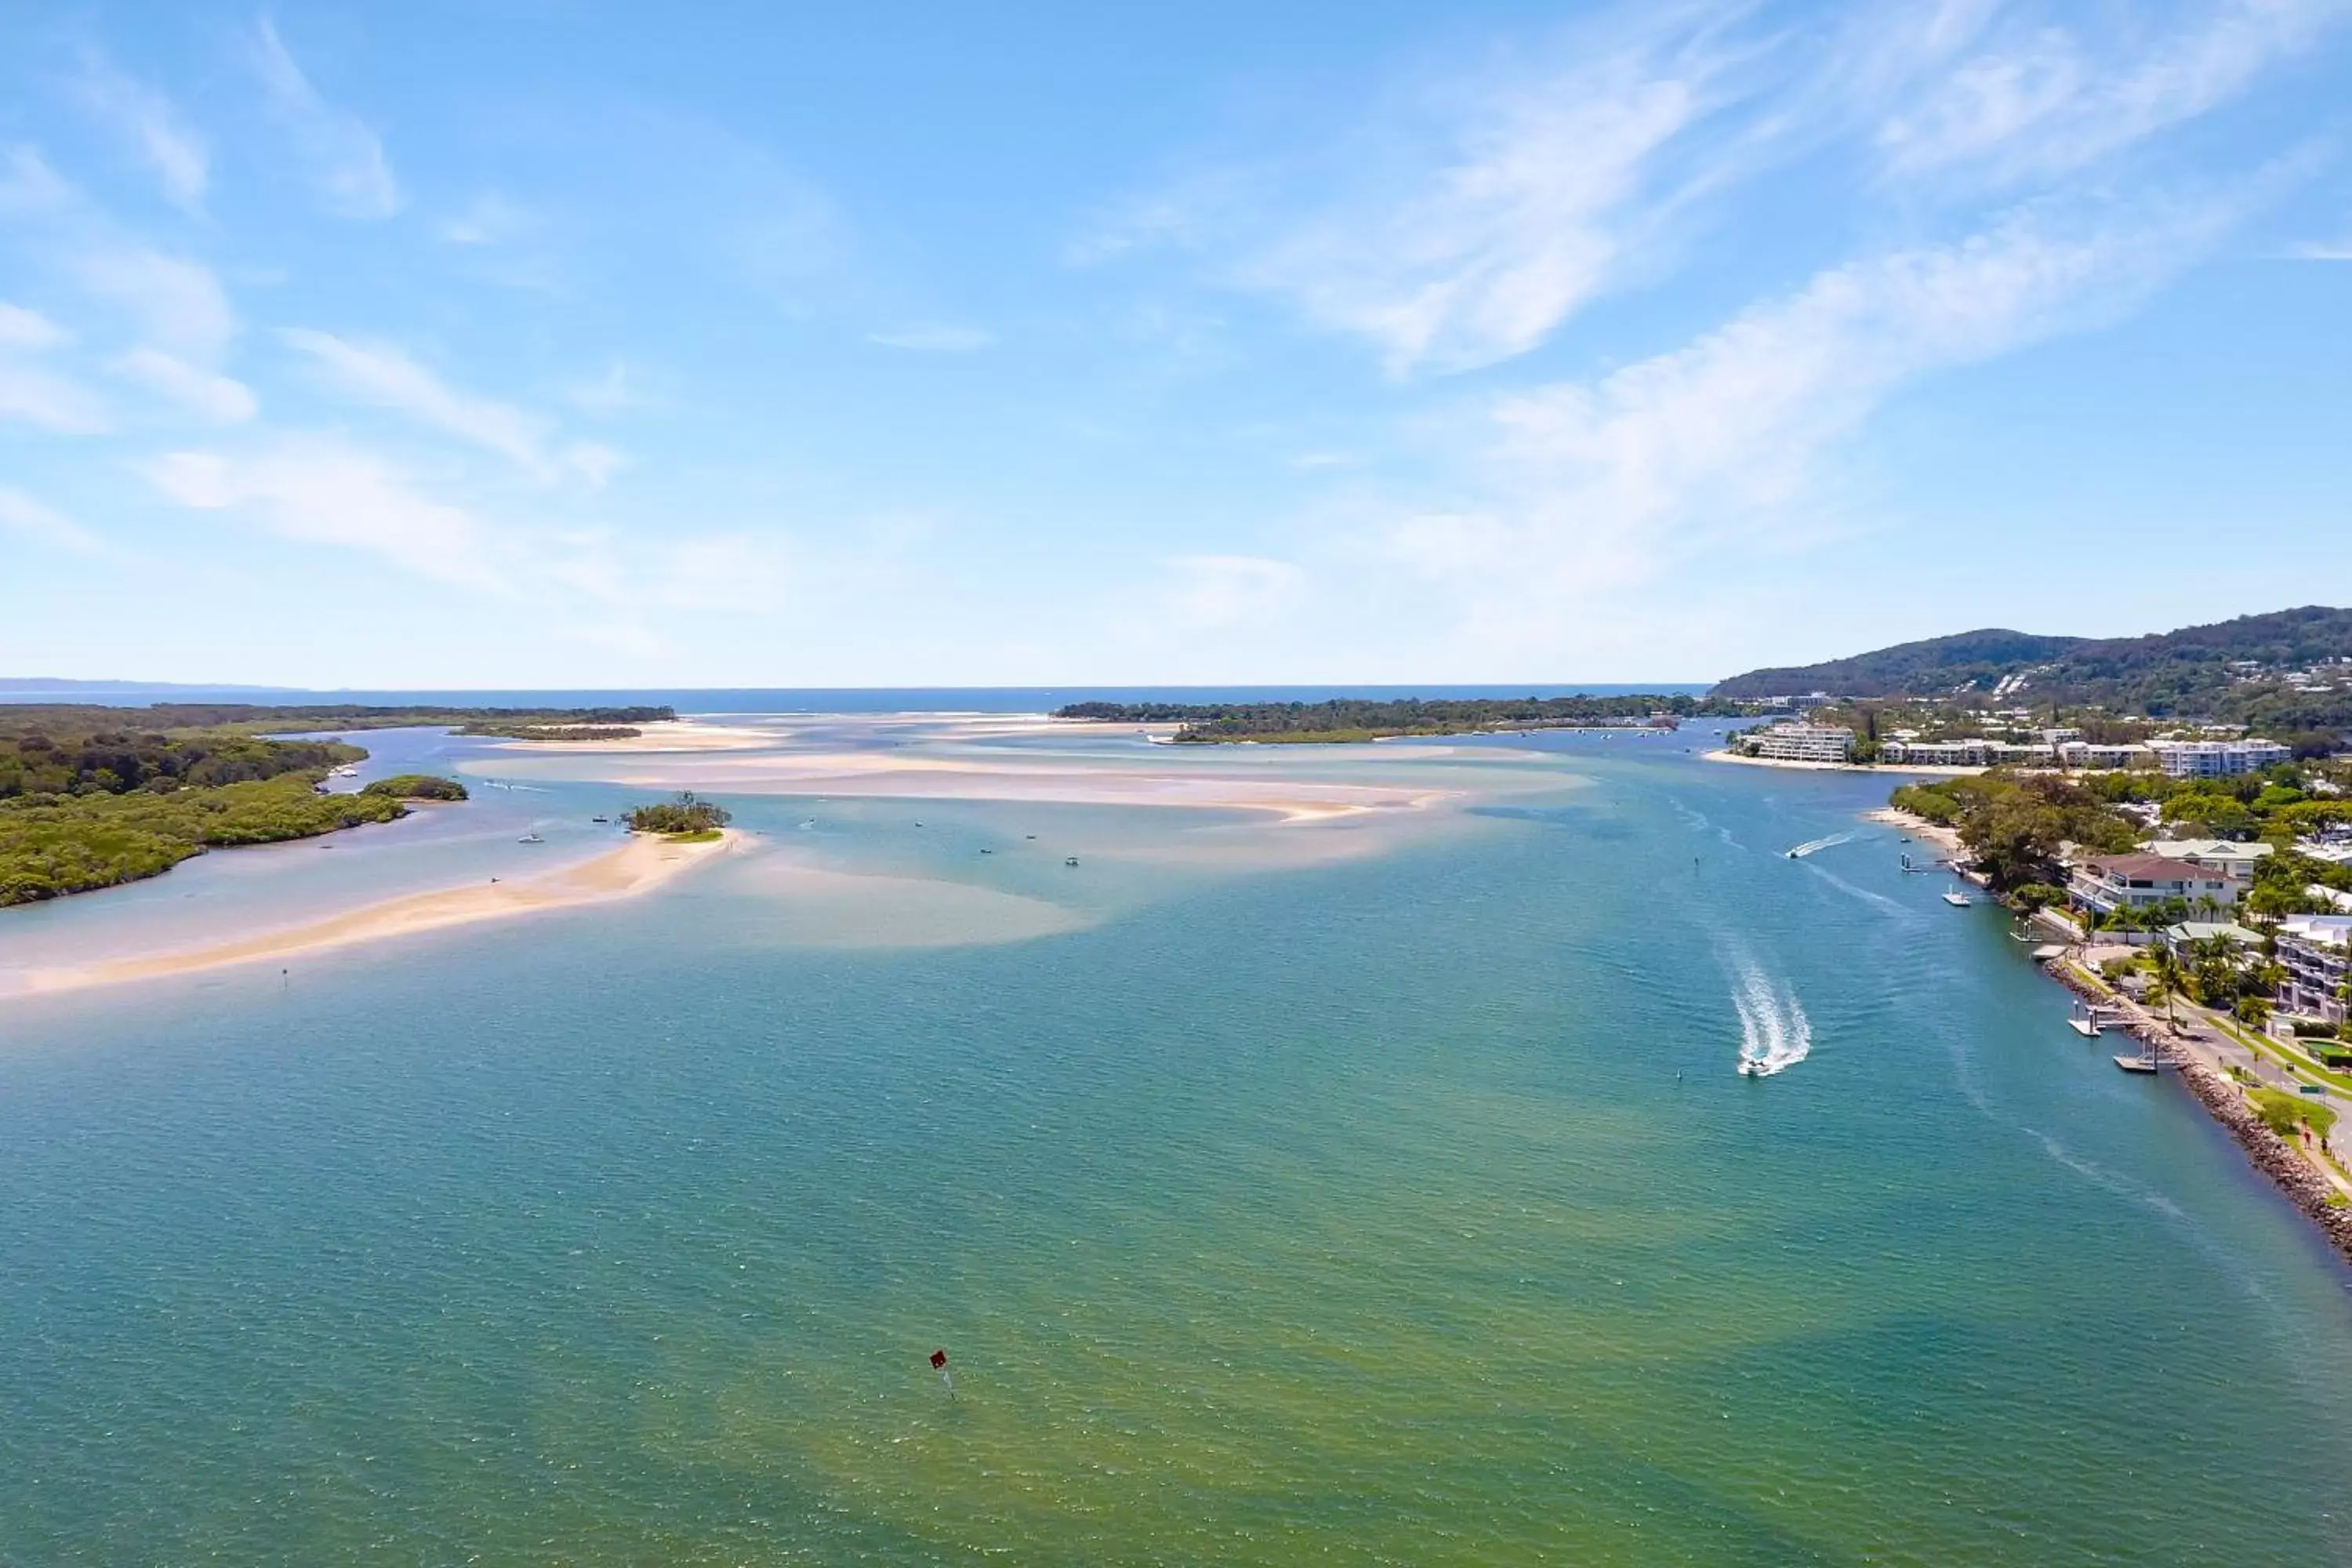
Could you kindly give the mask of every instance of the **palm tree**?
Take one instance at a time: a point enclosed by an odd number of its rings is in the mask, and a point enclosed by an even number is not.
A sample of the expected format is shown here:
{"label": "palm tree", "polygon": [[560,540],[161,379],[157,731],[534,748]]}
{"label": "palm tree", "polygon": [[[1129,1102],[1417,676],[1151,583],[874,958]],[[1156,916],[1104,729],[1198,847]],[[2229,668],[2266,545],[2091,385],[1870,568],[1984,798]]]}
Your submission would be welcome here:
{"label": "palm tree", "polygon": [[2173,1003],[2184,987],[2185,974],[2179,962],[2168,948],[2159,943],[2151,950],[2149,983],[2147,988],[2149,997],[2163,1002],[2168,1025],[2177,1031],[2178,1027]]}

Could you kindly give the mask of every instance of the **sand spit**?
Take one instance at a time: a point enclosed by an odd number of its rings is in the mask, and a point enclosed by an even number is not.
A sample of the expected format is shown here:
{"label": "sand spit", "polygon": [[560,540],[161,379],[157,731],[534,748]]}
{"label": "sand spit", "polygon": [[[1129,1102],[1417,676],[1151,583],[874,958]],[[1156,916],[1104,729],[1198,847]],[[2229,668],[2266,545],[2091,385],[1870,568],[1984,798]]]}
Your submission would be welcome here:
{"label": "sand spit", "polygon": [[592,859],[535,877],[442,889],[388,900],[304,924],[204,946],[26,972],[22,994],[41,994],[194,973],[237,964],[278,962],[366,942],[530,913],[625,899],[650,891],[740,842],[740,835],[730,832],[713,841],[681,843],[648,836],[634,836],[623,847]]}

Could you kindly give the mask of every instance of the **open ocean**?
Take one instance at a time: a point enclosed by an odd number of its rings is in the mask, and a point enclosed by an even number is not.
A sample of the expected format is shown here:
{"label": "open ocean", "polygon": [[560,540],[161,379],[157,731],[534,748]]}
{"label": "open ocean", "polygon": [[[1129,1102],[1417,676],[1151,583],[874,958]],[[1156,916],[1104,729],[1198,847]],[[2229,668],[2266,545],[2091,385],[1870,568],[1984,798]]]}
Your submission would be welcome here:
{"label": "open ocean", "polygon": [[[1902,875],[1895,831],[1858,821],[1886,781],[1707,764],[1675,742],[1550,734],[1383,765],[1417,781],[1504,769],[1518,786],[1445,826],[1349,859],[1207,869],[1160,852],[1171,813],[1139,807],[720,795],[744,826],[843,867],[956,883],[976,903],[918,943],[889,908],[783,906],[751,857],[631,903],[447,931],[307,960],[0,1006],[0,1563],[2307,1563],[2352,1562],[2352,1275],[2178,1087],[2117,1073],[1991,909],[1944,907],[1939,878]],[[518,822],[575,823],[646,794],[412,731],[378,741],[377,770],[422,760],[524,784],[414,829],[438,866],[503,864]],[[224,853],[135,889],[0,916],[0,944],[54,945],[196,895],[229,915],[272,892]],[[296,868],[309,879],[399,878],[396,827]],[[929,693],[875,706],[1034,709],[1065,693]],[[706,710],[715,694],[594,693]],[[1760,1081],[1734,1073],[1743,1048],[1789,1065]],[[1362,763],[1331,753],[1282,762],[1336,777]],[[1050,907],[1061,930],[1003,923]],[[925,1363],[949,1350],[954,1399]]]}

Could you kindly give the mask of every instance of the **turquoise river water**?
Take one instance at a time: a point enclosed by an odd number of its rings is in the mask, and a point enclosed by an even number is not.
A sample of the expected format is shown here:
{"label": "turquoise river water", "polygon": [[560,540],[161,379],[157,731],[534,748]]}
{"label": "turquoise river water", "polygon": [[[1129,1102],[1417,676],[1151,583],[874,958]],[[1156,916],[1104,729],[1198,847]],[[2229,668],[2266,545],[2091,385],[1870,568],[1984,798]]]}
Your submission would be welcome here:
{"label": "turquoise river water", "polygon": [[[1229,810],[727,791],[754,848],[639,900],[346,950],[292,965],[0,1002],[0,1563],[2054,1564],[2352,1562],[2352,1314],[2346,1269],[2170,1082],[2118,1074],[2033,971],[1997,910],[1956,911],[1935,877],[1903,876],[1895,831],[1860,821],[1885,782],[1705,763],[1683,742],[1566,737],[1312,758],[1173,760],[1129,742],[988,742],[1067,766],[1284,769],[1470,792],[1426,826],[1366,831],[1362,853],[1294,853],[1349,824],[1266,827]],[[163,916],[174,900],[239,918],[260,900],[421,873],[369,837],[415,833],[427,868],[510,864],[518,821],[585,836],[591,813],[645,794],[568,755],[521,762],[415,735],[372,743],[535,788],[478,791],[477,805],[352,837],[277,882],[211,856],[144,887],[0,921],[0,959]],[[907,746],[848,721],[801,747]],[[1761,1080],[1733,1070],[1743,1047],[1792,1063]]]}

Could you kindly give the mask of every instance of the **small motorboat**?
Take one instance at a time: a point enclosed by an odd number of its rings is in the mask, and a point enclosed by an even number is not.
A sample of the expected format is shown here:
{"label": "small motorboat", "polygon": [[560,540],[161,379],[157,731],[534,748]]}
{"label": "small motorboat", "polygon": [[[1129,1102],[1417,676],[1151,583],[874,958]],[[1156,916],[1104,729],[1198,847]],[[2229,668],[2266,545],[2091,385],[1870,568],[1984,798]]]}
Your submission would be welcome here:
{"label": "small motorboat", "polygon": [[1079,866],[1079,858],[1074,856],[1066,858],[1066,866],[1074,868]]}
{"label": "small motorboat", "polygon": [[592,817],[592,822],[595,824],[608,824],[610,819],[604,816],[598,816]]}
{"label": "small motorboat", "polygon": [[539,844],[544,842],[542,837],[535,832],[531,832],[519,837],[517,842],[524,844]]}

